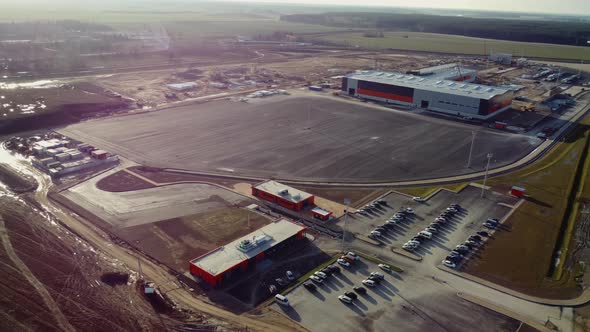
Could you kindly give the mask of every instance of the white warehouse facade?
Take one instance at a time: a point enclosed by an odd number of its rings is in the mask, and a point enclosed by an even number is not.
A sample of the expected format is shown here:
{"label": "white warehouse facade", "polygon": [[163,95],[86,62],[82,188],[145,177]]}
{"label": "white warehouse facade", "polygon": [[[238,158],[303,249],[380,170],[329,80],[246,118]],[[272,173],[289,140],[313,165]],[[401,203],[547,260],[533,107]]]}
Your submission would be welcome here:
{"label": "white warehouse facade", "polygon": [[360,98],[412,107],[417,107],[431,111],[465,117],[470,117],[484,120],[492,117],[505,110],[510,108],[515,93],[511,90],[495,87],[469,83],[444,80],[438,80],[422,77],[397,73],[392,73],[368,71],[348,75],[342,79],[342,91],[348,95]]}

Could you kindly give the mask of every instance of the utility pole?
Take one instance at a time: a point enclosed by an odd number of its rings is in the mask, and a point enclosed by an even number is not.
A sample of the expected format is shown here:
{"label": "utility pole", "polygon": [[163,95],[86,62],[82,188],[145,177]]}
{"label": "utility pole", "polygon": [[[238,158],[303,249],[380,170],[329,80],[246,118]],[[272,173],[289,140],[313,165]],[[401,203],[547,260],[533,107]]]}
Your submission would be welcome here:
{"label": "utility pole", "polygon": [[474,145],[476,135],[476,131],[472,131],[472,139],[469,153],[467,165],[467,168],[470,168],[471,164],[472,156]]}
{"label": "utility pole", "polygon": [[488,174],[490,162],[493,155],[492,153],[488,153],[487,156],[487,163],[485,172],[483,185],[482,187],[481,198],[483,198],[485,194],[485,188]]}
{"label": "utility pole", "polygon": [[346,228],[346,224],[349,211],[349,206],[351,202],[351,200],[347,198],[345,198],[344,201],[344,203],[346,207],[344,218],[343,230],[342,235],[342,249],[343,253],[345,250],[345,246],[344,241],[345,243]]}
{"label": "utility pole", "polygon": [[141,261],[139,255],[137,258],[138,262],[139,278],[141,281],[143,278],[143,277],[141,265]]}

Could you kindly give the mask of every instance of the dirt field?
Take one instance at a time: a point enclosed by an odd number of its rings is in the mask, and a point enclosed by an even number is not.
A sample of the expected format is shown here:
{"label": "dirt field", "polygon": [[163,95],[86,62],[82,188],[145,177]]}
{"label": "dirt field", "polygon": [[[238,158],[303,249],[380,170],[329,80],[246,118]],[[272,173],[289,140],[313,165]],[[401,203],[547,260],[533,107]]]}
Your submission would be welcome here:
{"label": "dirt field", "polygon": [[188,272],[188,262],[193,259],[233,240],[249,233],[269,223],[270,219],[244,209],[228,207],[224,209],[217,209],[213,211],[160,221],[154,223],[128,227],[117,231],[118,235],[144,252],[177,271]]}
{"label": "dirt field", "polygon": [[96,184],[96,187],[102,191],[115,192],[121,192],[139,190],[145,189],[154,188],[155,186],[125,171],[119,171],[99,180]]}
{"label": "dirt field", "polygon": [[31,211],[30,207],[4,196],[0,198],[0,205],[4,208],[0,212],[0,226],[1,242],[0,251],[2,282],[0,282],[0,310],[1,314],[0,329],[7,331],[33,330],[44,331],[76,329],[74,330],[130,331],[167,329],[166,319],[161,320],[149,304],[141,295],[135,284],[111,287],[99,281],[103,273],[116,271],[127,272],[121,264],[96,252],[71,234]]}
{"label": "dirt field", "polygon": [[492,167],[505,165],[531,151],[540,140],[529,137],[483,130],[477,140],[471,169],[465,169],[471,138],[471,127],[433,118],[375,109],[360,103],[345,102],[332,98],[312,97],[305,93],[305,97],[295,96],[275,97],[250,103],[223,101],[180,107],[157,112],[87,122],[69,126],[59,132],[121,155],[138,163],[153,166],[267,177],[330,181],[361,181],[366,182],[420,179],[459,174],[483,169],[485,165],[485,153],[494,152]]}

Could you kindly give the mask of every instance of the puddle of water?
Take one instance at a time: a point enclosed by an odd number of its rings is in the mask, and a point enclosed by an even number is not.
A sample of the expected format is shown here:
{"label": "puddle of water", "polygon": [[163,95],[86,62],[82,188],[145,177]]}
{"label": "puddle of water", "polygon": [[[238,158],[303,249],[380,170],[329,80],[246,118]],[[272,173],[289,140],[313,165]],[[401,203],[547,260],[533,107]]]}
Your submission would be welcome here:
{"label": "puddle of water", "polygon": [[[18,83],[0,83],[0,89],[7,89],[28,88],[39,89],[46,88],[61,87],[63,84],[58,81],[52,80],[39,80],[37,81],[26,82]],[[3,78],[7,78],[5,75]]]}

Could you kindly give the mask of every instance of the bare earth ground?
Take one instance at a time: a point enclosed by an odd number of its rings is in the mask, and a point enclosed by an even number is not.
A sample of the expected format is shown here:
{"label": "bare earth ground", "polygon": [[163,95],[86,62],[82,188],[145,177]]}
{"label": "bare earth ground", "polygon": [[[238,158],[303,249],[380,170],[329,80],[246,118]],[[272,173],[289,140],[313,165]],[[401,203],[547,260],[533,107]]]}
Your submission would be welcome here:
{"label": "bare earth ground", "polygon": [[111,151],[139,163],[151,166],[243,174],[254,176],[329,181],[389,181],[430,178],[471,172],[485,168],[485,153],[494,152],[493,167],[507,164],[532,150],[539,140],[522,136],[488,131],[481,132],[477,140],[471,169],[465,168],[471,137],[470,127],[427,117],[417,117],[397,112],[372,109],[360,103],[351,103],[329,98],[291,96],[271,98],[253,103],[242,103],[223,101],[180,107],[157,112],[81,123],[58,130],[63,134]]}
{"label": "bare earth ground", "polygon": [[100,277],[105,272],[116,271],[127,272],[121,264],[96,252],[91,248],[58,226],[43,218],[26,206],[6,197],[0,197],[2,226],[0,232],[4,233],[0,254],[2,274],[0,305],[1,309],[0,329],[7,331],[17,331],[30,329],[47,331],[56,330],[117,330],[136,331],[148,329],[164,329],[166,325],[142,297],[136,284],[111,287],[101,282]]}

